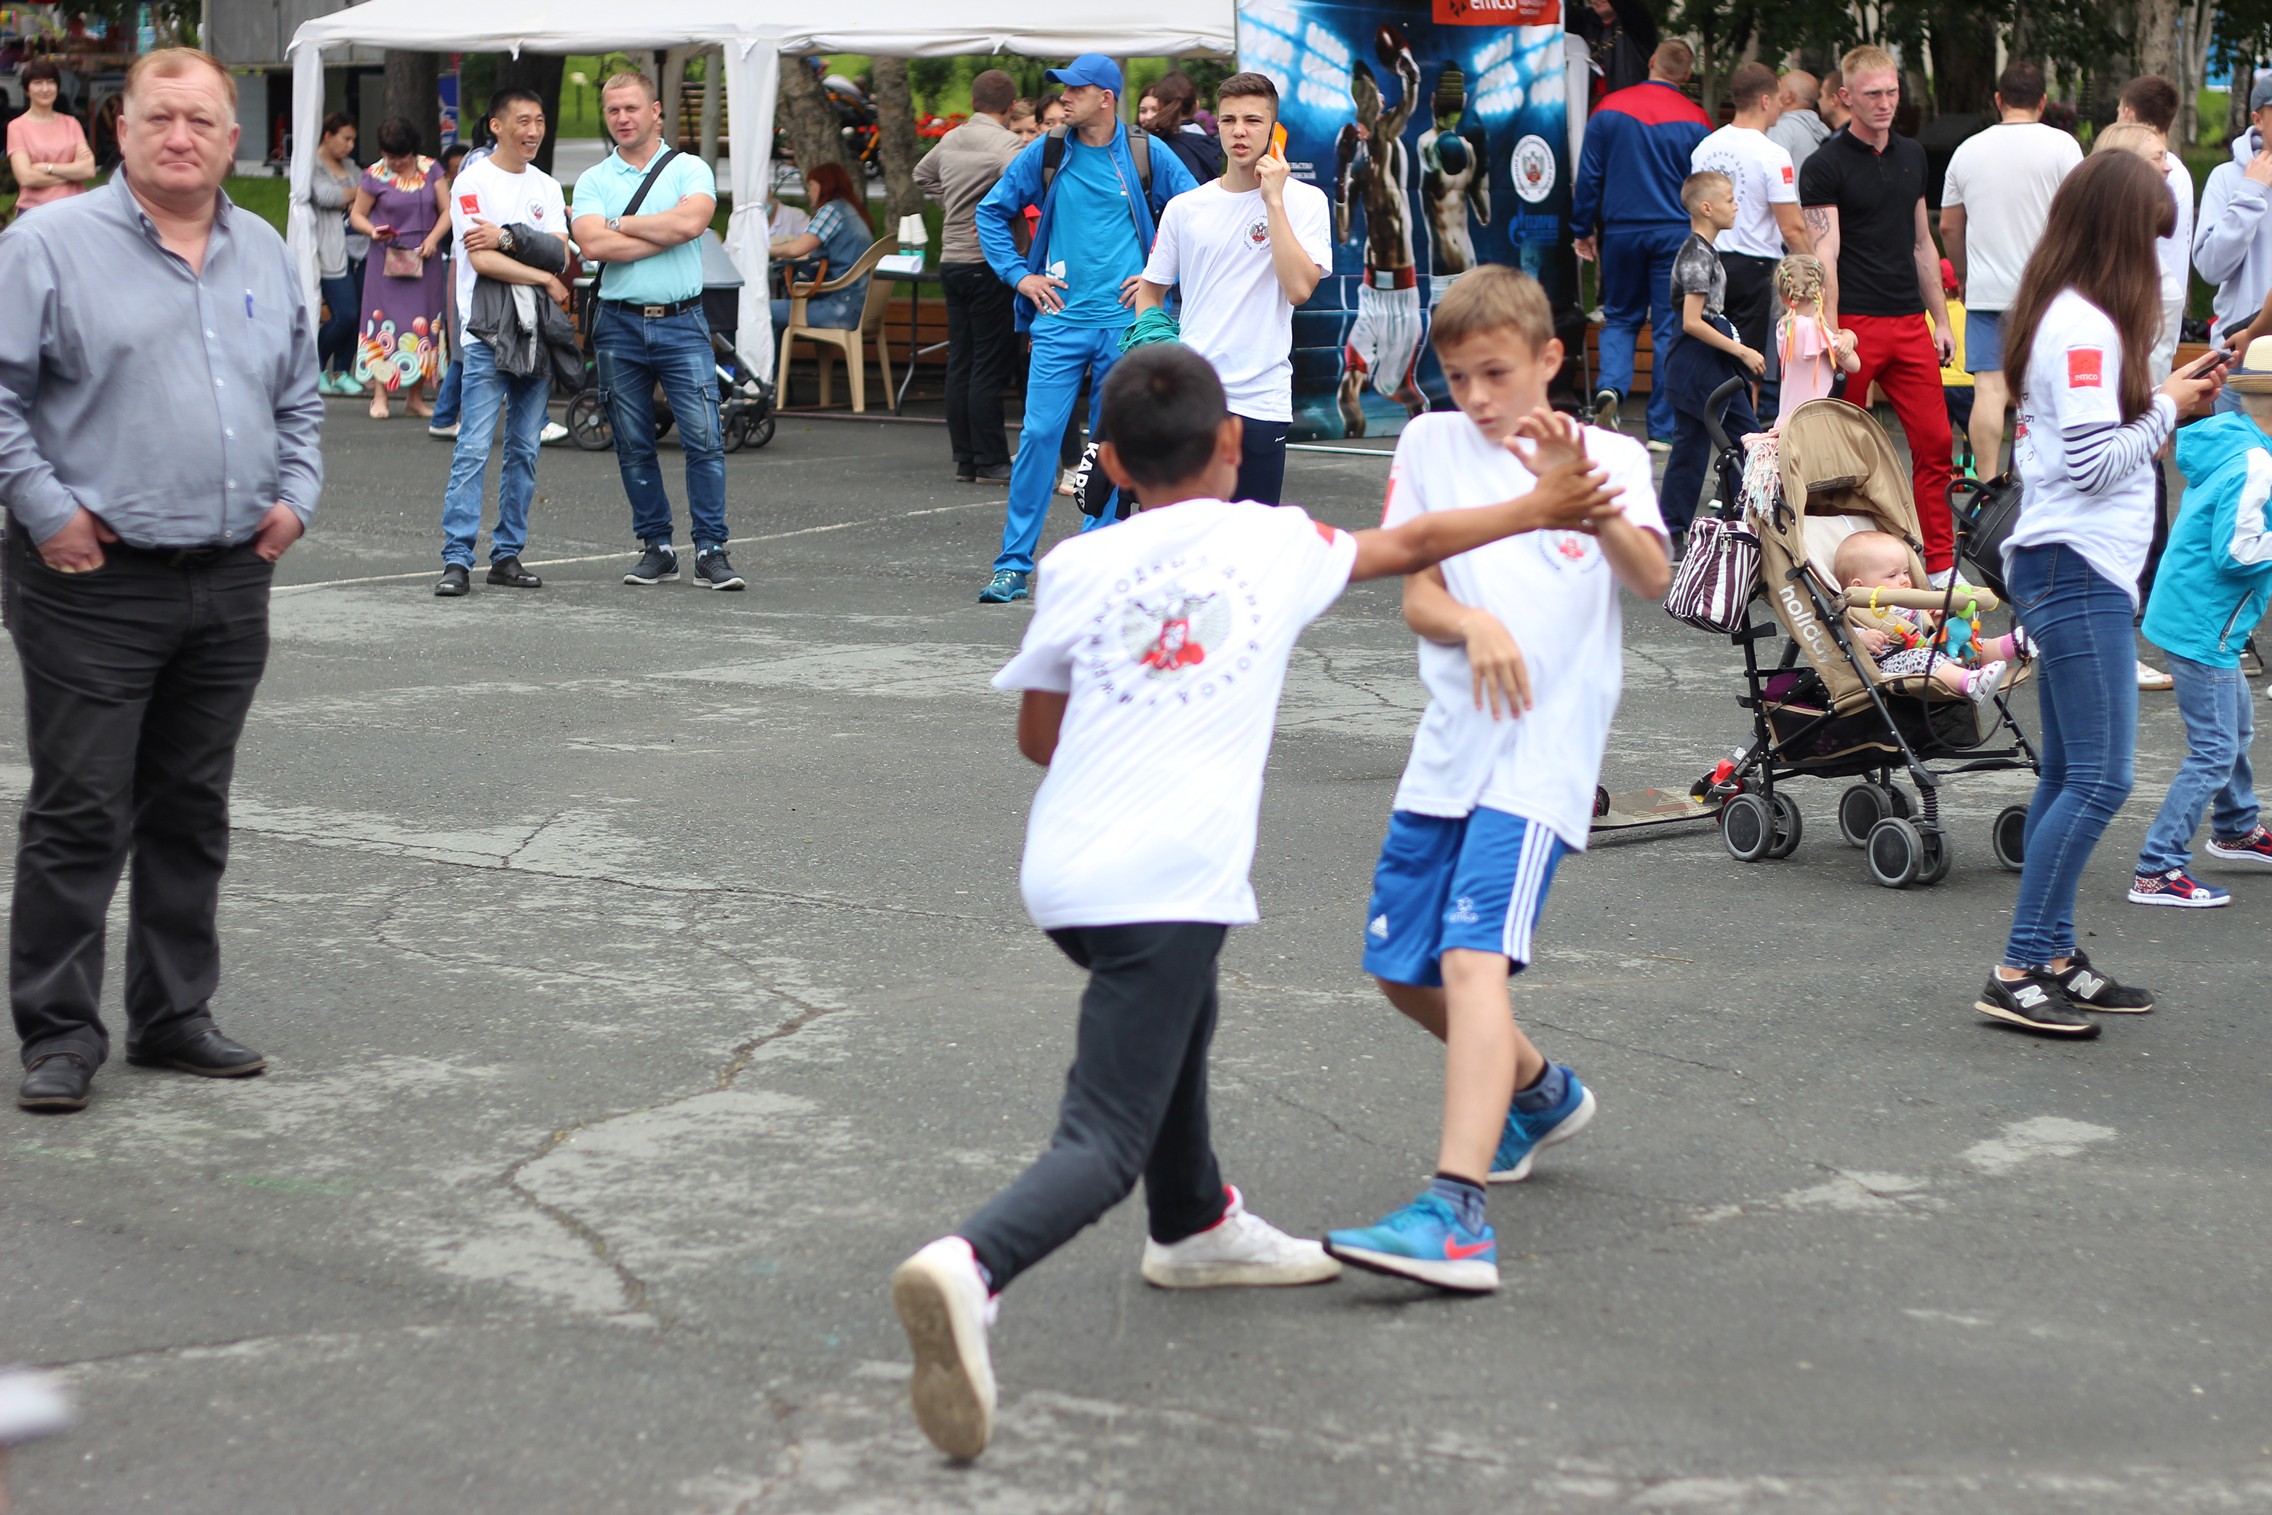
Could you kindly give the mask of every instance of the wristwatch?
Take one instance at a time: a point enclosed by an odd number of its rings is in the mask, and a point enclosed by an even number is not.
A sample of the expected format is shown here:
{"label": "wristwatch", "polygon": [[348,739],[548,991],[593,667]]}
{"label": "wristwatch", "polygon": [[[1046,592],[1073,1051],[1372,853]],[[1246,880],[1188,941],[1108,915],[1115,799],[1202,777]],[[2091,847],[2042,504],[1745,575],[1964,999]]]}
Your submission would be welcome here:
{"label": "wristwatch", "polygon": [[613,231],[618,230],[621,217],[617,215],[611,215],[604,218],[604,224],[607,230]]}
{"label": "wristwatch", "polygon": [[514,250],[516,243],[516,238],[510,226],[499,230],[497,245],[497,251],[509,254]]}

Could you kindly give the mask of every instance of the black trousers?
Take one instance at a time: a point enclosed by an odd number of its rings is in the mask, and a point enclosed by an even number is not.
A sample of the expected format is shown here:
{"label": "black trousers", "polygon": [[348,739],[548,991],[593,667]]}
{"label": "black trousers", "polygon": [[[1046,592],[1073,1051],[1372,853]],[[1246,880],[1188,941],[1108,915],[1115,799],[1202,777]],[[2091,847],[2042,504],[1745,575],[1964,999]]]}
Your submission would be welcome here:
{"label": "black trousers", "polygon": [[1011,458],[1006,437],[1003,402],[1017,348],[1013,292],[985,263],[954,263],[941,266],[941,283],[948,314],[948,355],[946,381],[946,415],[953,457],[958,465],[979,468],[1007,466]]}
{"label": "black trousers", "polygon": [[1758,409],[1763,413],[1772,412],[1779,400],[1779,372],[1775,364],[1773,334],[1774,303],[1773,272],[1780,260],[1724,251],[1720,255],[1726,280],[1724,311],[1740,340],[1768,359],[1767,375],[1758,382]]}
{"label": "black trousers", "polygon": [[1216,962],[1227,928],[1217,923],[1150,923],[1055,930],[1048,934],[1072,960],[1092,973],[1081,1003],[1075,1056],[1050,1147],[1035,1163],[960,1228],[998,1290],[1102,1216],[1144,1180],[1151,1237],[1166,1244],[1181,1240],[1220,1221],[1227,1201],[1208,1133],[1206,1057],[1217,1020]]}
{"label": "black trousers", "polygon": [[8,615],[24,680],[31,780],[22,814],[10,930],[10,998],[25,1060],[70,1049],[98,1064],[108,1053],[108,1037],[99,1015],[107,910],[130,854],[132,860],[124,994],[128,1046],[158,1050],[212,1024],[207,1004],[220,978],[216,910],[229,844],[228,796],[237,744],[267,660],[270,566],[247,545],[185,563],[110,547],[103,567],[73,576],[48,568],[13,522],[4,549]]}
{"label": "black trousers", "polygon": [[1291,423],[1242,417],[1242,454],[1233,498],[1271,505],[1280,505],[1283,489],[1286,448]]}

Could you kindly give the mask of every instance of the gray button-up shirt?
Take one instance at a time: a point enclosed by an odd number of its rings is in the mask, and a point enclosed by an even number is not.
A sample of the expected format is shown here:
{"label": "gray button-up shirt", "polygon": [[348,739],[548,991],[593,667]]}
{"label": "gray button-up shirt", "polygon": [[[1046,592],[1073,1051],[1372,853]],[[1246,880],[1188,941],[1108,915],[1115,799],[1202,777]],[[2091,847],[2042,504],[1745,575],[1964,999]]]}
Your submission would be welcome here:
{"label": "gray button-up shirt", "polygon": [[1025,146],[1015,134],[990,116],[980,114],[951,130],[916,164],[914,180],[926,196],[942,204],[941,264],[985,263],[974,225],[974,208],[999,179],[1005,167]]}
{"label": "gray button-up shirt", "polygon": [[83,505],[134,547],[185,547],[243,543],[279,500],[307,522],[321,493],[321,403],[312,323],[289,252],[272,226],[221,197],[200,274],[162,245],[156,228],[129,192],[122,170],[102,189],[47,206],[0,235],[0,502],[36,543],[54,535]]}

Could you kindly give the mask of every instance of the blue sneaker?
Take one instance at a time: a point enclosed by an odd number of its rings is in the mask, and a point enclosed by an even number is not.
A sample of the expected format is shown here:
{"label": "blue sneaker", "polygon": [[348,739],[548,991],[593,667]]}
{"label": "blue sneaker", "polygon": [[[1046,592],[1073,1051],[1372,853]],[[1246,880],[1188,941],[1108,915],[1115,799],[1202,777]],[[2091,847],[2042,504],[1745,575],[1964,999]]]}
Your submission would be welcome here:
{"label": "blue sneaker", "polygon": [[1330,1232],[1324,1242],[1326,1252],[1356,1267],[1391,1276],[1407,1278],[1450,1291],[1473,1293],[1493,1292],[1499,1285],[1494,1231],[1487,1222],[1478,1233],[1465,1230],[1449,1204],[1425,1192],[1408,1205],[1392,1213],[1372,1227]]}
{"label": "blue sneaker", "polygon": [[1561,1068],[1567,1082],[1563,1099],[1547,1111],[1531,1114],[1511,1107],[1487,1180],[1492,1183],[1519,1182],[1529,1177],[1537,1149],[1570,1140],[1589,1123],[1596,1111],[1596,1100],[1571,1069]]}
{"label": "blue sneaker", "polygon": [[994,572],[989,583],[978,596],[978,602],[984,604],[1008,603],[1030,598],[1029,574],[1014,570],[1002,569]]}

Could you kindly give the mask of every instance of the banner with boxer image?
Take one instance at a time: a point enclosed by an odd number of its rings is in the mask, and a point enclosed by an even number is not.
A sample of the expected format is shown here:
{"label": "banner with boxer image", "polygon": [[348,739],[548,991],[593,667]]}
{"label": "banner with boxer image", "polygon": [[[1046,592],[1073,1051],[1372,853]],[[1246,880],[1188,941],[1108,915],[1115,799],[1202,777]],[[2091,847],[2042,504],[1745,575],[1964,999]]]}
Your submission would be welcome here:
{"label": "banner with boxer image", "polygon": [[1542,278],[1559,306],[1571,293],[1557,288],[1563,262],[1546,251],[1566,241],[1570,180],[1560,0],[1242,0],[1239,12],[1239,66],[1271,76],[1279,91],[1292,173],[1324,190],[1334,206],[1334,270],[1294,317],[1294,440],[1393,436],[1411,415],[1452,404],[1426,342],[1427,314],[1458,275],[1484,261],[1511,264]]}

